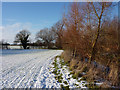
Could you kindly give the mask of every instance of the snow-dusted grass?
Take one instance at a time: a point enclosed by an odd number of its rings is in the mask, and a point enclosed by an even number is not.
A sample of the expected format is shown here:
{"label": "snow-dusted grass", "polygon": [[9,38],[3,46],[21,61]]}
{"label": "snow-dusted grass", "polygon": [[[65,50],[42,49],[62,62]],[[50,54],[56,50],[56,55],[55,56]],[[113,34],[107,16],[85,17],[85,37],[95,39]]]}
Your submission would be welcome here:
{"label": "snow-dusted grass", "polygon": [[59,87],[59,85],[56,81],[54,77],[54,74],[51,73],[49,66],[54,59],[55,56],[59,55],[64,51],[60,50],[47,50],[43,51],[30,53],[18,54],[6,55],[2,56],[2,88],[33,88],[46,88]]}
{"label": "snow-dusted grass", "polygon": [[99,86],[103,83],[101,82],[97,83],[93,82],[89,82],[85,80],[87,79],[83,76],[86,74],[85,72],[81,73],[76,74],[78,75],[74,74],[73,73],[70,69],[68,63],[65,63],[63,59],[62,60],[61,56],[56,56],[54,61],[51,66],[51,69],[50,69],[54,75],[55,79],[57,80],[58,86],[59,87],[64,89],[68,89],[67,90],[71,88],[82,88],[86,89],[91,88],[99,88]]}
{"label": "snow-dusted grass", "polygon": [[63,59],[60,59],[60,57],[56,57],[53,63],[53,65],[51,65],[52,70],[51,68],[51,70],[54,75],[55,75],[55,79],[57,80],[57,83],[59,83],[59,87],[68,89],[69,88],[88,88],[85,86],[87,83],[87,82],[83,80],[80,80],[83,78],[80,77],[77,79],[74,78],[72,74],[70,74],[71,70],[70,72],[69,68],[65,63]]}

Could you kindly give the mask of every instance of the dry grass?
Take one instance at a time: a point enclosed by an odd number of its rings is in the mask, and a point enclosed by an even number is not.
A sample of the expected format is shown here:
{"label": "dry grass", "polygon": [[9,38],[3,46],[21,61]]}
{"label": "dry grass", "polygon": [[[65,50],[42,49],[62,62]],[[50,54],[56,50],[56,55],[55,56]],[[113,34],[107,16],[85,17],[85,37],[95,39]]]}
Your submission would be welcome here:
{"label": "dry grass", "polygon": [[74,59],[72,59],[70,63],[70,67],[73,71],[73,69],[77,69],[78,65],[78,60]]}
{"label": "dry grass", "polygon": [[100,88],[102,88],[107,89],[108,87],[108,89],[112,87],[106,82],[104,82],[101,86],[100,84]]}
{"label": "dry grass", "polygon": [[66,50],[67,51],[64,51],[61,55],[62,59],[63,57],[65,62],[70,62],[72,57],[71,56],[71,52]]}
{"label": "dry grass", "polygon": [[118,68],[116,64],[117,63],[113,63],[109,65],[110,69],[110,71],[107,75],[106,72],[99,68],[95,68],[95,67],[85,62],[80,60],[80,58],[72,58],[71,53],[68,51],[64,51],[66,52],[62,53],[62,56],[66,62],[69,62],[70,68],[73,72],[74,70],[74,73],[77,77],[79,74],[80,73],[84,72],[82,71],[86,72],[86,75],[82,76],[88,79],[86,80],[89,82],[93,82],[95,80],[102,80],[104,84],[99,87],[106,88],[107,88],[113,85],[116,86],[118,85]]}
{"label": "dry grass", "polygon": [[118,81],[118,69],[116,65],[114,63],[113,65],[112,63],[111,68],[109,75],[108,74],[109,81],[112,81],[112,85],[117,85]]}

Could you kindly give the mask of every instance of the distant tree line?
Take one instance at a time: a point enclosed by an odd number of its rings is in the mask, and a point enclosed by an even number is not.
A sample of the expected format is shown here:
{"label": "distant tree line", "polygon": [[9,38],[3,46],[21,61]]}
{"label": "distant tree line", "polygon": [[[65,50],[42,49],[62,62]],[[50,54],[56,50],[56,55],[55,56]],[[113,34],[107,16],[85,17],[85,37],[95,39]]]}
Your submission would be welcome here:
{"label": "distant tree line", "polygon": [[0,49],[9,49],[8,45],[11,45],[9,43],[3,40],[1,41],[0,42]]}
{"label": "distant tree line", "polygon": [[43,46],[49,49],[55,48],[58,49],[62,49],[62,45],[61,41],[62,39],[61,37],[63,33],[62,34],[64,24],[63,23],[62,21],[58,21],[57,23],[50,28],[46,28],[42,29],[38,32],[37,33],[35,39],[36,41],[33,43],[30,42],[30,37],[31,33],[27,30],[23,30],[21,31],[16,35],[14,43],[21,43],[21,45],[22,45],[24,49],[28,49],[30,45],[33,46]]}

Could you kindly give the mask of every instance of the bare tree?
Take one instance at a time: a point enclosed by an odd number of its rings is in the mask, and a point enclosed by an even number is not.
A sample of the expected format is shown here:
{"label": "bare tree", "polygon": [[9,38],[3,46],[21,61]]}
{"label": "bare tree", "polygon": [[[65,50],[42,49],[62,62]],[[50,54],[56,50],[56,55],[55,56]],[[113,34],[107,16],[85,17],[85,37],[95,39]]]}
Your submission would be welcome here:
{"label": "bare tree", "polygon": [[55,39],[55,43],[57,47],[58,48],[62,48],[62,39],[63,35],[64,25],[65,24],[63,20],[60,21],[59,21],[51,28],[55,33],[55,37],[56,41]]}
{"label": "bare tree", "polygon": [[[92,51],[90,61],[91,64],[91,61],[95,59],[95,55],[97,50],[96,51],[96,47],[100,33],[101,28],[101,24],[103,16],[106,10],[107,9],[113,4],[111,3],[104,2],[96,3],[90,2],[92,3],[90,3],[94,12],[96,17],[97,17],[98,21],[97,32],[95,40],[93,43],[92,47]],[[98,5],[93,5],[96,4]]]}
{"label": "bare tree", "polygon": [[0,43],[0,49],[9,49],[8,45],[10,45],[7,41],[3,40],[1,40]]}
{"label": "bare tree", "polygon": [[82,37],[81,39],[82,35],[82,28],[84,27],[83,22],[83,17],[81,13],[82,13],[80,8],[81,6],[79,5],[81,4],[76,2],[71,4],[69,12],[66,18],[67,19],[65,23],[65,30],[63,36],[64,36],[63,39],[63,47],[70,50],[72,52],[74,58],[78,53],[78,52],[81,53],[82,49],[81,51],[81,47],[82,43],[81,44],[82,40],[81,41]]}
{"label": "bare tree", "polygon": [[46,44],[47,47],[48,45],[48,49],[49,47],[50,49],[53,42],[55,39],[55,35],[53,31],[48,29],[49,28],[45,28],[41,30],[36,34],[36,39],[38,39],[42,41],[42,42]]}
{"label": "bare tree", "polygon": [[26,30],[23,30],[21,31],[16,35],[15,40],[14,42],[18,43],[19,41],[21,43],[24,49],[27,49],[27,47],[29,40],[30,32]]}

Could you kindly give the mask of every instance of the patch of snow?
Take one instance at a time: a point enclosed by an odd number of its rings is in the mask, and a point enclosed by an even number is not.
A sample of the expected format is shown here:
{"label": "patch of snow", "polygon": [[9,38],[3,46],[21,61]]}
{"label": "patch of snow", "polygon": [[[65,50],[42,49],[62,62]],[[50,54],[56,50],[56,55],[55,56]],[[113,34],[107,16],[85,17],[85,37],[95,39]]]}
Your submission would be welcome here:
{"label": "patch of snow", "polygon": [[[69,66],[68,68],[65,64],[61,69],[60,58],[57,58],[57,64],[59,69],[57,70],[61,72],[59,73],[62,74],[62,79],[63,77],[62,81],[63,82],[59,84],[62,84],[64,86],[69,86],[69,88],[80,88],[78,87],[83,88],[88,88],[84,86],[86,85],[84,84],[87,84],[87,82],[82,80],[81,82],[77,82],[79,81],[77,79],[73,79],[71,73],[70,75]],[[67,84],[63,83],[66,82],[67,82]],[[81,79],[80,77],[79,80]],[[54,68],[53,66],[52,68]],[[62,60],[62,62],[63,62],[63,61]],[[77,86],[76,87],[76,85],[77,85]]]}

